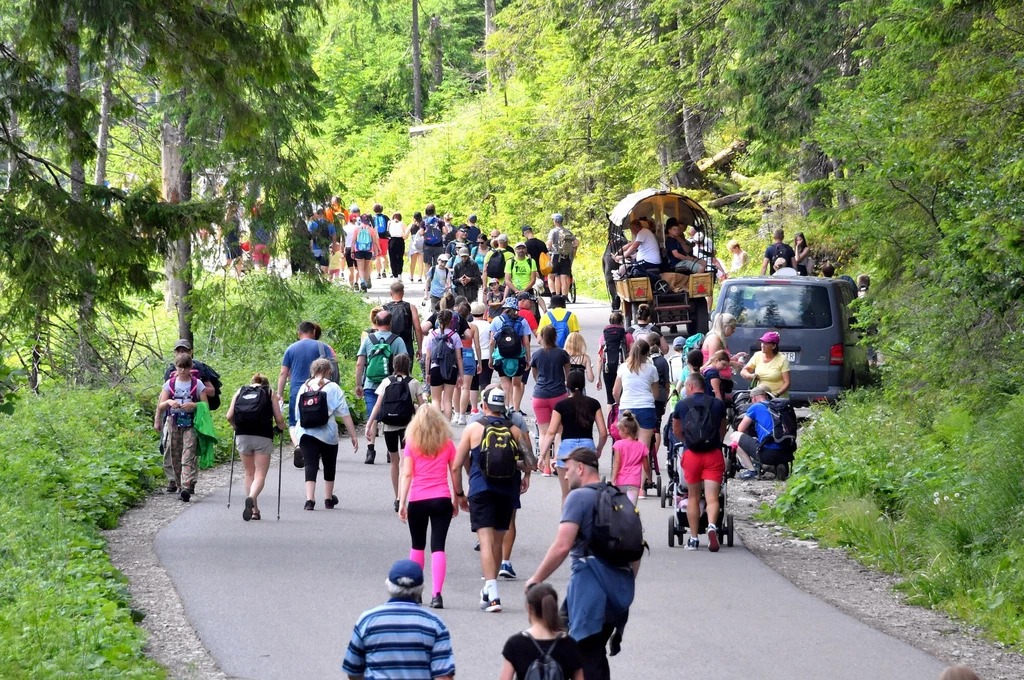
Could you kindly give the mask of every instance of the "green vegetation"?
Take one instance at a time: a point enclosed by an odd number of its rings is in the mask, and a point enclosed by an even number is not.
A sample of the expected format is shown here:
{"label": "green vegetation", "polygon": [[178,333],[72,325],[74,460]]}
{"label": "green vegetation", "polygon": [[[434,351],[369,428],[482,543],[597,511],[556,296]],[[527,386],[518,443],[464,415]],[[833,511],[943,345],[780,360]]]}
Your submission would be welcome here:
{"label": "green vegetation", "polygon": [[[153,405],[167,361],[152,355],[138,369],[138,382],[126,382],[114,390],[44,386],[40,397],[20,390],[11,415],[0,413],[0,607],[0,678],[163,678],[164,670],[143,656],[144,633],[135,625],[146,613],[131,610],[126,581],[110,564],[99,529],[115,527],[122,512],[165,484],[157,435],[152,429]],[[324,327],[324,340],[352,360],[360,333],[368,321],[368,308],[357,296],[323,284],[254,273],[239,282],[210,278],[193,293],[198,314],[209,321],[197,326],[197,355],[222,373],[225,402],[213,415],[220,439],[218,458],[226,460],[231,433],[224,416],[233,391],[259,370],[275,382],[284,350],[294,338],[298,319],[315,318]],[[142,342],[169,348],[178,334],[170,317],[161,311],[157,330],[140,317],[133,330]],[[340,360],[343,384],[351,385],[353,361]],[[362,414],[362,401],[351,399],[353,414]]]}

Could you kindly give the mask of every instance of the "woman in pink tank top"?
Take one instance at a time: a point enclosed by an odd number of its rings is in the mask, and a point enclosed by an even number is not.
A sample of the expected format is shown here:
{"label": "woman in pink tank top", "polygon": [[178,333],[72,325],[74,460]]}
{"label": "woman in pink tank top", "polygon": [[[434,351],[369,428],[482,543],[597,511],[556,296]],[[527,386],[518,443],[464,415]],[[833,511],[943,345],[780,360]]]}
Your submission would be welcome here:
{"label": "woman in pink tank top", "polygon": [[449,481],[460,473],[453,468],[456,450],[451,437],[452,433],[447,418],[431,403],[419,408],[406,431],[406,442],[402,458],[399,516],[402,521],[408,523],[411,537],[410,559],[424,567],[428,525],[430,529],[430,543],[432,563],[433,597],[430,606],[439,609],[443,608],[442,591],[446,569],[445,543],[451,520],[458,512],[458,506],[453,497]]}

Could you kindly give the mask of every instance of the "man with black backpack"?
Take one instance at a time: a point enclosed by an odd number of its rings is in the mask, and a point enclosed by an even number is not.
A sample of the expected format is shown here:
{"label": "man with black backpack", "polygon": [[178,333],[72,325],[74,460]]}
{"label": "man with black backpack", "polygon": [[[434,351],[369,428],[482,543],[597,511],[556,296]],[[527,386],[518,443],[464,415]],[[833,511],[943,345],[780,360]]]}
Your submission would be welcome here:
{"label": "man with black backpack", "polygon": [[548,250],[552,253],[551,290],[553,294],[568,295],[571,287],[572,271],[572,265],[578,241],[572,232],[564,226],[562,214],[554,213],[552,217],[553,227],[549,234],[547,244]]}
{"label": "man with black backpack", "polygon": [[[357,353],[356,374],[356,395],[364,400],[367,416],[371,414],[378,398],[377,389],[383,380],[393,374],[393,359],[397,354],[410,354],[403,339],[392,332],[392,322],[391,313],[383,309],[375,317],[375,330],[364,338]],[[365,464],[373,464],[375,460],[375,432],[367,431],[368,445]]]}
{"label": "man with black backpack", "polygon": [[691,536],[685,546],[687,550],[697,550],[699,545],[700,502],[702,487],[709,521],[707,528],[709,550],[716,553],[719,548],[716,523],[719,512],[719,491],[725,472],[725,463],[722,447],[727,426],[725,405],[722,401],[705,393],[705,379],[697,372],[690,372],[684,383],[685,398],[677,403],[673,416],[673,432],[676,438],[683,442],[682,467],[688,490],[687,518]]}
{"label": "man with black backpack", "polygon": [[433,267],[436,263],[437,258],[444,252],[444,240],[443,223],[436,215],[436,209],[433,203],[429,203],[424,210],[423,251],[423,260],[426,267]]}
{"label": "man with black backpack", "polygon": [[631,341],[624,326],[624,318],[622,313],[617,311],[610,314],[609,323],[603,330],[598,352],[599,356],[599,369],[596,387],[600,391],[603,379],[605,385],[607,404],[611,405],[615,403],[613,390],[619,366],[626,361]]}
{"label": "man with black backpack", "polygon": [[[737,448],[736,454],[746,469],[738,475],[738,479],[753,479],[758,476],[753,459],[761,466],[775,466],[777,478],[785,479],[788,474],[788,465],[793,459],[793,454],[796,448],[796,431],[797,427],[795,411],[788,399],[774,399],[766,386],[758,385],[750,390],[751,403],[736,429],[731,446]],[[755,427],[755,437],[747,434],[751,426]]]}
{"label": "man with black backpack", "polygon": [[491,340],[489,351],[493,370],[498,373],[503,391],[509,396],[509,405],[520,411],[523,394],[523,377],[531,360],[530,349],[531,331],[526,321],[518,315],[518,301],[513,297],[508,297],[503,304],[503,313],[491,323]]}
{"label": "man with black backpack", "polygon": [[422,352],[423,342],[423,332],[417,310],[414,306],[404,300],[404,285],[399,279],[390,284],[390,293],[391,301],[383,306],[391,315],[391,331],[403,339],[408,350],[418,348]]}
{"label": "man with black backpack", "polygon": [[[499,390],[490,390],[484,403],[485,417],[482,422],[474,422],[467,425],[459,442],[453,468],[461,472],[453,481],[454,492],[462,509],[470,513],[471,530],[476,532],[480,545],[481,568],[486,582],[480,594],[480,607],[487,612],[500,612],[502,608],[497,585],[499,565],[501,561],[503,541],[512,521],[517,497],[528,490],[531,461],[523,452],[518,442],[525,436],[522,430],[505,417],[505,393]],[[464,493],[462,471],[469,459],[469,494]]]}
{"label": "man with black backpack", "polygon": [[602,483],[598,470],[598,455],[593,449],[577,448],[562,457],[570,492],[566,497],[556,538],[532,577],[526,583],[526,589],[549,578],[568,556],[573,561],[565,603],[570,636],[578,642],[583,659],[584,680],[607,680],[610,675],[605,645],[611,640],[610,651],[613,656],[618,653],[622,634],[634,596],[635,580],[645,545],[639,514],[624,492],[609,484]]}

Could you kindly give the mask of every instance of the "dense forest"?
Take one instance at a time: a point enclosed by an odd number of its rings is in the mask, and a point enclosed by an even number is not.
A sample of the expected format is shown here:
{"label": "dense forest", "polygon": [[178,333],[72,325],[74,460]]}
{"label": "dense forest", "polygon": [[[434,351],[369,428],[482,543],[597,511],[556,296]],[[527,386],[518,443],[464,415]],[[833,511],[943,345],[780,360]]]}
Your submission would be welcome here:
{"label": "dense forest", "polygon": [[[711,208],[719,235],[737,239],[758,263],[770,227],[805,232],[817,262],[833,261],[842,274],[870,273],[873,285],[856,314],[883,358],[876,386],[859,391],[808,428],[793,476],[771,515],[901,576],[910,600],[961,615],[1013,646],[1024,644],[1023,487],[1018,471],[1024,467],[1022,300],[1024,285],[1024,216],[1018,196],[1024,182],[1024,7],[1005,0],[596,0],[582,4],[565,0],[212,0],[0,0],[0,408],[1,416],[0,500],[11,553],[34,548],[18,531],[45,518],[42,542],[71,542],[82,555],[78,568],[53,572],[44,549],[20,566],[0,565],[0,652],[0,675],[47,659],[56,672],[80,673],[87,656],[99,678],[116,666],[149,678],[122,585],[113,582],[95,533],[149,487],[137,468],[152,457],[127,430],[107,441],[124,446],[88,477],[96,514],[50,508],[78,473],[55,476],[24,460],[38,447],[10,434],[40,419],[66,417],[71,406],[102,422],[110,392],[126,422],[152,402],[146,390],[170,337],[195,337],[242,376],[242,357],[273,361],[296,312],[315,309],[337,321],[333,339],[343,346],[358,331],[338,309],[359,303],[314,281],[253,275],[240,281],[202,265],[214,253],[226,214],[242,212],[246,228],[271,230],[279,255],[295,247],[295,223],[334,196],[411,213],[430,201],[461,219],[475,212],[485,226],[514,231],[561,211],[589,243],[602,243],[606,213],[626,193],[649,186],[678,187]],[[104,586],[53,605],[53,612],[104,613],[107,628],[76,637],[85,650],[102,634],[111,653],[98,655],[24,634],[27,595],[46,602],[83,572]],[[39,440],[74,448],[76,439],[43,429]]]}

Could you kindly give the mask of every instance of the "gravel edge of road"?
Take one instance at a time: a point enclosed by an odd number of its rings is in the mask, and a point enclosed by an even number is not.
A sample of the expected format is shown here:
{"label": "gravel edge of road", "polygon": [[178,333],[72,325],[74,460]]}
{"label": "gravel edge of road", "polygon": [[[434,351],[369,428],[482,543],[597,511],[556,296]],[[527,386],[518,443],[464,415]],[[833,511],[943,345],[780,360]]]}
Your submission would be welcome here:
{"label": "gravel edge of road", "polygon": [[[107,552],[113,564],[127,579],[134,607],[144,612],[145,616],[140,625],[147,633],[146,654],[167,669],[169,678],[177,680],[233,680],[222,672],[188,619],[181,599],[169,575],[160,562],[154,544],[157,533],[192,505],[180,501],[176,494],[159,492],[149,495],[143,503],[121,516],[118,528],[102,532],[107,544]],[[224,464],[202,471],[192,503],[201,503],[210,490],[219,488],[228,484],[229,466]]]}
{"label": "gravel edge of road", "polygon": [[841,549],[821,548],[816,541],[801,539],[784,527],[751,519],[764,503],[772,504],[777,494],[775,482],[739,482],[733,479],[730,483],[729,506],[738,522],[737,529],[745,547],[766,564],[802,590],[830,604],[870,626],[905,642],[949,664],[964,663],[987,680],[1010,680],[1024,677],[1024,656],[1001,645],[983,639],[981,631],[938,611],[908,604],[895,587],[901,580],[890,574],[865,567]]}

